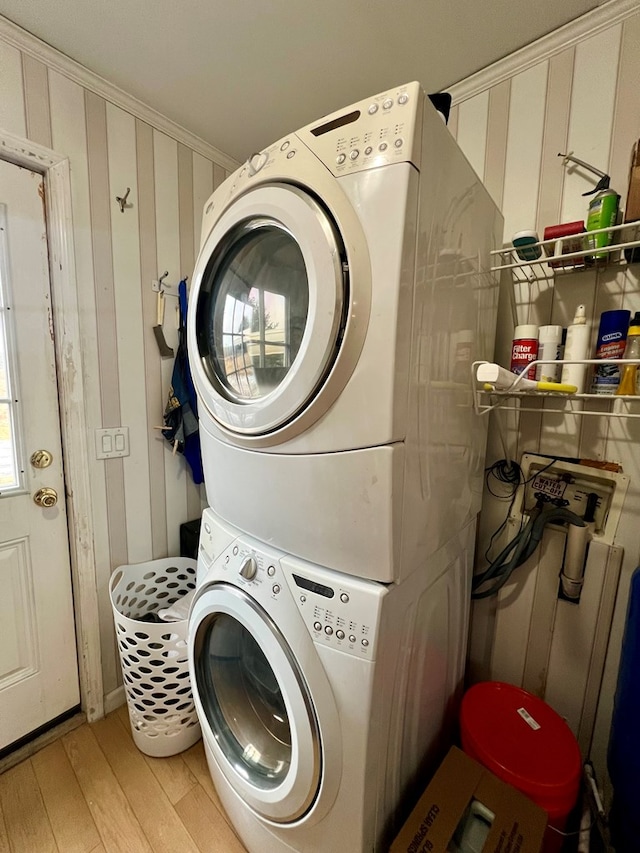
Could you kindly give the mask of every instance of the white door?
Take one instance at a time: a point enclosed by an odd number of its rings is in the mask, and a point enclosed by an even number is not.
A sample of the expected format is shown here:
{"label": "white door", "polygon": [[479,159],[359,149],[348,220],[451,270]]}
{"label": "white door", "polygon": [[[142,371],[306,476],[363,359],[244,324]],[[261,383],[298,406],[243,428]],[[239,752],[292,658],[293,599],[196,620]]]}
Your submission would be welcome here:
{"label": "white door", "polygon": [[42,176],[0,160],[0,698],[0,751],[80,704],[63,471]]}

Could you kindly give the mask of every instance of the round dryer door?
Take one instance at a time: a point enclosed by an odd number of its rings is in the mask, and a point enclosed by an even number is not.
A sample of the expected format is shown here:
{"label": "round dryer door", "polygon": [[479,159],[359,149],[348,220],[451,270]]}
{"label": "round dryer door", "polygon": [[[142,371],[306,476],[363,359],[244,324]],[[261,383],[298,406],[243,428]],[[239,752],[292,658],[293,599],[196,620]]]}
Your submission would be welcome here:
{"label": "round dryer door", "polygon": [[306,813],[313,803],[319,790],[321,775],[321,754],[319,729],[305,680],[288,645],[272,620],[256,602],[237,587],[222,583],[213,585],[196,600],[190,623],[192,687],[205,739],[229,784],[257,813],[275,822],[292,822]]}
{"label": "round dryer door", "polygon": [[307,193],[293,185],[273,184],[251,190],[231,204],[215,225],[202,248],[194,276],[194,288],[190,299],[195,308],[189,330],[189,345],[192,373],[199,398],[222,427],[244,435],[265,435],[285,425],[305,408],[324,382],[335,360],[344,329],[347,298],[343,263],[344,252],[338,232],[325,210]]}

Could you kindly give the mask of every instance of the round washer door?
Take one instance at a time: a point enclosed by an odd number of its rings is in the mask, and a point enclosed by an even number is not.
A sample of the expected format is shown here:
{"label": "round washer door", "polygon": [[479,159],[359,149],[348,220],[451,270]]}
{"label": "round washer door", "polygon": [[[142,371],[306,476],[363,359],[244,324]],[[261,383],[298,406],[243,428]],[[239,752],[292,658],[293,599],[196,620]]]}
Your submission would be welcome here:
{"label": "round washer door", "polygon": [[274,822],[285,823],[297,820],[311,808],[319,792],[321,777],[321,749],[319,727],[305,680],[284,637],[265,611],[241,589],[225,583],[217,583],[208,588],[195,600],[189,626],[192,688],[204,736],[229,784],[256,813]]}
{"label": "round washer door", "polygon": [[343,245],[337,229],[325,209],[310,194],[291,184],[268,184],[255,188],[233,202],[216,223],[203,246],[195,269],[188,334],[191,369],[198,396],[221,427],[246,436],[267,435],[291,421],[311,402],[335,362],[344,331],[348,298]]}

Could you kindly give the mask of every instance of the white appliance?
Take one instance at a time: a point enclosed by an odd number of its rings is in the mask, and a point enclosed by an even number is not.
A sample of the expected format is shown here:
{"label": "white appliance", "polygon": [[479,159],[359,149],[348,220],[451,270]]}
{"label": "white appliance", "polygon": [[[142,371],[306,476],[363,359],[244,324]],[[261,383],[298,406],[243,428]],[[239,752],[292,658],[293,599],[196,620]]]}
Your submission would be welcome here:
{"label": "white appliance", "polygon": [[385,850],[412,803],[413,783],[421,783],[448,743],[462,683],[474,529],[473,521],[432,558],[430,573],[415,571],[403,585],[385,585],[318,567],[239,532],[206,509],[203,516],[198,563],[197,589],[189,620],[190,676],[210,770],[221,802],[249,851],[312,853],[343,850],[358,853]]}
{"label": "white appliance", "polygon": [[307,560],[357,576],[386,582],[401,581],[472,521],[480,508],[487,421],[473,416],[470,364],[493,356],[498,284],[490,271],[489,251],[501,243],[502,217],[418,83],[411,83],[355,104],[282,139],[254,156],[215,191],[204,211],[201,250],[194,274],[188,323],[190,364],[199,401],[201,438],[208,504],[223,518],[256,537]]}

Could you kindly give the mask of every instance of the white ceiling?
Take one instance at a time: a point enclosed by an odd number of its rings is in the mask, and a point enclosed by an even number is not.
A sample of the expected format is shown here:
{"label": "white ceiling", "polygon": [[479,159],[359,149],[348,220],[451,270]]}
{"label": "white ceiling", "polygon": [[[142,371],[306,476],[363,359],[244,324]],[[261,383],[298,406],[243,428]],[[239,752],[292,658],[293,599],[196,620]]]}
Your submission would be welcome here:
{"label": "white ceiling", "polygon": [[417,78],[429,92],[444,89],[603,3],[599,0],[381,0],[143,0],[0,0],[1,14],[240,161],[289,132],[357,100]]}

